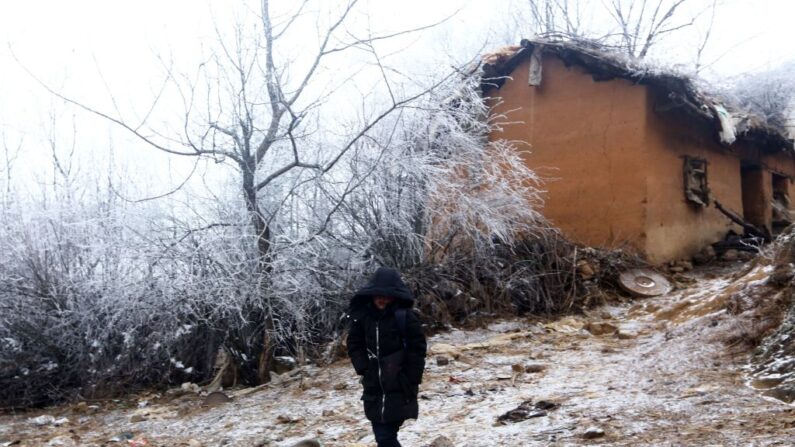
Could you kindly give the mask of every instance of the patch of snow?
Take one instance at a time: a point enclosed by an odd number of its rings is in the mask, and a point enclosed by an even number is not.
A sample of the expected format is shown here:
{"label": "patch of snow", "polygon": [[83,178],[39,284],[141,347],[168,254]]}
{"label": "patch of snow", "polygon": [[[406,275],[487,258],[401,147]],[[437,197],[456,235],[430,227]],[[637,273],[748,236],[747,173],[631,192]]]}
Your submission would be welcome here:
{"label": "patch of snow", "polygon": [[184,364],[180,361],[179,361],[174,358],[170,358],[170,362],[178,369],[183,369],[185,368]]}
{"label": "patch of snow", "polygon": [[175,332],[173,337],[178,338],[184,335],[189,334],[193,327],[193,325],[187,324],[183,324],[185,325],[181,325]]}
{"label": "patch of snow", "polygon": [[58,368],[59,364],[50,360],[46,363],[42,365],[42,369],[43,368],[48,371],[51,371]]}
{"label": "patch of snow", "polygon": [[20,350],[21,348],[21,343],[19,342],[15,339],[8,337],[6,337],[2,339],[5,349],[11,352],[16,352]]}
{"label": "patch of snow", "polygon": [[52,424],[55,420],[54,416],[48,415],[42,415],[40,416],[28,419],[28,422],[34,425],[41,426]]}

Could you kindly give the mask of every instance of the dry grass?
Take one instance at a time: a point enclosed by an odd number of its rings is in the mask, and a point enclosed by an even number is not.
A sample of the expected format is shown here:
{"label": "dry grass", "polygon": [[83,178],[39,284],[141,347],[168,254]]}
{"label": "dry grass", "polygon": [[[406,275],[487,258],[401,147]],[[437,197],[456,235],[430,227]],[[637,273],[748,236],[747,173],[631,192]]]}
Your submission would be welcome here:
{"label": "dry grass", "polygon": [[646,264],[639,257],[622,250],[601,250],[579,246],[565,239],[557,230],[547,230],[537,236],[526,238],[512,247],[496,245],[488,257],[475,257],[465,251],[449,253],[441,263],[423,264],[406,273],[406,279],[419,296],[419,308],[425,320],[434,327],[447,327],[453,324],[475,326],[500,316],[529,314],[547,316],[576,312],[616,299],[619,295],[618,276],[624,270]]}
{"label": "dry grass", "polygon": [[737,285],[725,300],[723,306],[727,313],[735,317],[727,329],[724,340],[733,353],[746,353],[756,348],[781,325],[788,311],[795,302],[793,295],[795,291],[793,285],[795,253],[795,246],[792,239],[795,228],[785,232],[757,258],[745,268],[731,278]]}

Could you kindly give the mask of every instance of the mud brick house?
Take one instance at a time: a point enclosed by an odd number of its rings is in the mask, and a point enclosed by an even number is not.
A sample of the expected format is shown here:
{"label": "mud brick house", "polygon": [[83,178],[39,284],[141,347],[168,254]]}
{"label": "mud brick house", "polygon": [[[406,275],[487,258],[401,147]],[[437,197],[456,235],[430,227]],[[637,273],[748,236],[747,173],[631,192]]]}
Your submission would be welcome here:
{"label": "mud brick house", "polygon": [[633,68],[626,60],[581,43],[522,40],[521,46],[509,48],[485,58],[482,88],[499,129],[492,132],[490,139],[504,138],[527,144],[526,163],[546,180],[547,193],[543,213],[569,237],[584,244],[603,247],[632,247],[655,263],[690,257],[707,245],[723,239],[730,230],[741,233],[744,229],[717,208],[721,207],[770,235],[788,222],[789,199],[794,193],[795,151],[785,129],[774,128],[750,114],[735,110],[699,91],[690,79],[680,75]]}

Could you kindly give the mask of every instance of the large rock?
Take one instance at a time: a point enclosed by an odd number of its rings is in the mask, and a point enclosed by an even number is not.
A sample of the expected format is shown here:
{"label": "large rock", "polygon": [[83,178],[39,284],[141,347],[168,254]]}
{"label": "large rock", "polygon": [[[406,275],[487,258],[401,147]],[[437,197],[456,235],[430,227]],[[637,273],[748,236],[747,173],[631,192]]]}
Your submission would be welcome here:
{"label": "large rock", "polygon": [[273,366],[274,371],[278,374],[283,374],[292,370],[297,367],[297,361],[293,357],[285,356],[275,356]]}
{"label": "large rock", "polygon": [[81,414],[88,413],[89,407],[87,403],[83,401],[76,404],[71,409],[73,413],[77,414]]}
{"label": "large rock", "polygon": [[448,438],[444,436],[439,436],[433,440],[427,447],[455,447],[451,440]]}
{"label": "large rock", "polygon": [[291,415],[283,414],[279,414],[276,419],[276,422],[280,424],[292,424],[301,422],[304,420],[303,417]]}
{"label": "large rock", "polygon": [[605,431],[598,427],[593,426],[588,428],[583,432],[582,437],[585,439],[596,439],[605,436]]}
{"label": "large rock", "polygon": [[198,393],[202,390],[201,389],[197,384],[189,382],[184,382],[186,383],[182,383],[180,388],[183,392],[188,393]]}
{"label": "large rock", "polygon": [[460,357],[461,351],[456,347],[452,345],[443,343],[437,343],[430,347],[430,354],[442,355],[454,358]]}
{"label": "large rock", "polygon": [[694,267],[692,262],[685,260],[681,260],[676,264],[680,267],[684,269],[684,271],[689,271],[693,270]]}
{"label": "large rock", "polygon": [[739,252],[734,249],[730,249],[725,252],[721,255],[721,260],[728,262],[733,262],[738,260],[739,258]]}
{"label": "large rock", "polygon": [[548,412],[544,408],[549,408],[546,401],[542,401],[535,405],[534,406],[530,400],[523,402],[517,407],[505,413],[497,418],[496,425],[504,425],[508,423],[514,423],[533,418],[547,416]]}
{"label": "large rock", "polygon": [[67,436],[59,436],[52,439],[46,444],[46,447],[78,447],[78,443],[71,438]]}
{"label": "large rock", "polygon": [[615,334],[615,336],[619,339],[624,340],[628,340],[637,338],[637,334],[638,333],[623,329],[619,329]]}
{"label": "large rock", "polygon": [[716,253],[713,247],[710,245],[702,249],[698,254],[693,257],[693,261],[695,264],[702,265],[707,264],[715,260],[716,256]]}
{"label": "large rock", "polygon": [[201,405],[204,407],[210,407],[210,408],[219,406],[232,401],[232,399],[228,396],[222,392],[217,391],[208,394],[203,401]]}
{"label": "large rock", "polygon": [[321,447],[323,446],[321,442],[319,440],[315,439],[305,439],[307,440],[302,440],[292,445],[291,447]]}
{"label": "large rock", "polygon": [[568,334],[580,332],[580,330],[584,327],[584,323],[578,318],[573,316],[567,316],[552,322],[544,324],[545,329],[561,333],[566,333]]}
{"label": "large rock", "polygon": [[130,419],[130,422],[133,423],[137,423],[142,422],[147,420],[146,416],[142,414],[133,414]]}
{"label": "large rock", "polygon": [[524,366],[524,371],[527,373],[538,373],[542,372],[546,369],[546,365],[545,365],[541,363],[529,363]]}
{"label": "large rock", "polygon": [[28,419],[28,422],[32,424],[37,426],[41,426],[50,425],[54,423],[56,419],[50,415],[43,415]]}
{"label": "large rock", "polygon": [[577,269],[580,275],[583,280],[589,280],[593,278],[597,273],[597,269],[590,263],[586,260],[580,260],[577,264]]}
{"label": "large rock", "polygon": [[585,325],[585,329],[592,334],[597,336],[610,334],[614,334],[618,329],[617,327],[609,323],[605,322],[590,322]]}

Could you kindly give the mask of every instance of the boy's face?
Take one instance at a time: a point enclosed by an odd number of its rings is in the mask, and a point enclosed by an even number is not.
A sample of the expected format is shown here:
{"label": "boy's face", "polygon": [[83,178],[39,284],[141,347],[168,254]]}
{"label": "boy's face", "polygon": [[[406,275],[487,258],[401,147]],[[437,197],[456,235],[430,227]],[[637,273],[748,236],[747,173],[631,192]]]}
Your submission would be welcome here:
{"label": "boy's face", "polygon": [[373,298],[373,302],[376,308],[380,310],[384,310],[388,305],[394,301],[394,297],[382,296],[374,296]]}

